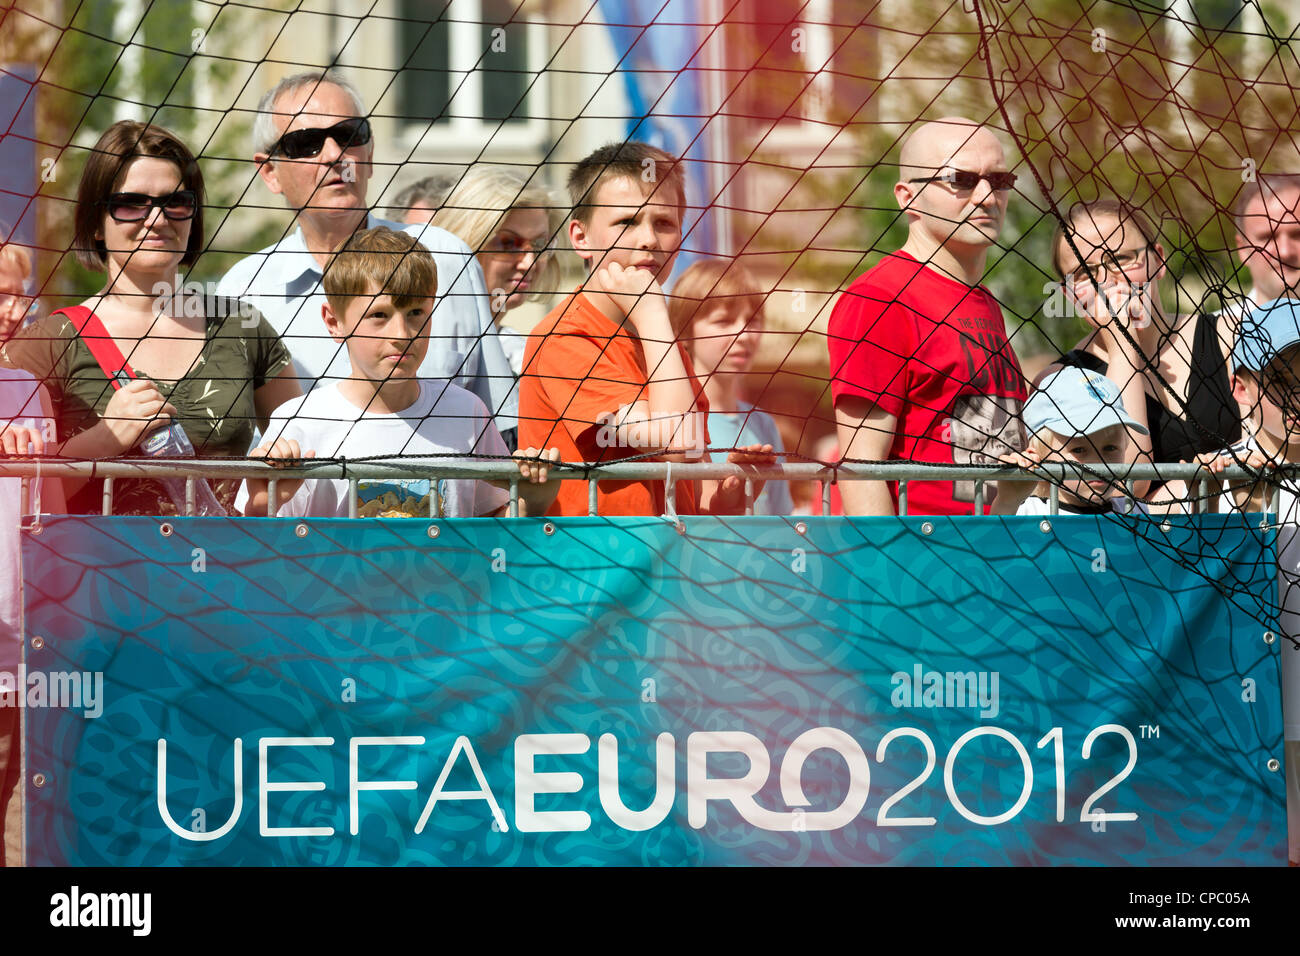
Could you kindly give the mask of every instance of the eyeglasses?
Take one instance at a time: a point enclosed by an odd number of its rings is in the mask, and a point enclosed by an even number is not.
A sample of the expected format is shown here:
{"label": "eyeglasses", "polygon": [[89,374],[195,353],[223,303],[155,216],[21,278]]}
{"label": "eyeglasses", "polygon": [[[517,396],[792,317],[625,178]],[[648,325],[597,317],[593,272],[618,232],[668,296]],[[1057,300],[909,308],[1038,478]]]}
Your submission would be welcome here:
{"label": "eyeglasses", "polygon": [[953,169],[934,176],[909,179],[908,183],[926,183],[941,182],[951,186],[960,192],[973,191],[981,180],[987,180],[994,191],[1006,191],[1013,188],[1017,180],[1016,174],[1008,172],[994,172],[983,174],[967,170]]}
{"label": "eyeglasses", "polygon": [[328,139],[333,139],[343,151],[355,146],[362,146],[371,142],[371,128],[367,119],[353,118],[322,128],[305,128],[285,133],[271,149],[271,155],[281,154],[290,159],[306,159],[319,155]]}
{"label": "eyeglasses", "polygon": [[135,222],[148,218],[153,208],[161,208],[164,216],[169,220],[178,221],[193,219],[198,209],[198,194],[192,190],[181,190],[164,196],[151,196],[147,194],[123,192],[111,194],[102,204],[106,206],[109,215],[115,222]]}
{"label": "eyeglasses", "polygon": [[1145,256],[1151,246],[1145,245],[1137,249],[1103,253],[1100,262],[1081,264],[1076,273],[1076,282],[1083,282],[1087,280],[1087,273],[1091,272],[1099,276],[1106,275],[1111,278],[1134,271],[1145,262]]}
{"label": "eyeglasses", "polygon": [[26,295],[0,294],[0,312],[8,312],[16,308],[25,311],[29,309],[34,302],[35,297]]}

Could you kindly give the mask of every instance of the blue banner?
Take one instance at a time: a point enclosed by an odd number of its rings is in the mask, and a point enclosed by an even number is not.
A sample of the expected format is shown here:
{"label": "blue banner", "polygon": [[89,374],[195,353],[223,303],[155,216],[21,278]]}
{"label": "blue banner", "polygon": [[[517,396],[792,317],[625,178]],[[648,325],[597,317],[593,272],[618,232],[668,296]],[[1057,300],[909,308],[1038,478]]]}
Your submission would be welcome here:
{"label": "blue banner", "polygon": [[6,171],[4,184],[0,185],[0,241],[12,240],[28,248],[36,246],[37,209],[33,198],[37,192],[37,164],[35,126],[36,104],[36,70],[33,65],[6,65],[0,72],[0,167]]}
{"label": "blue banner", "polygon": [[644,141],[684,160],[684,177],[688,210],[683,223],[683,242],[677,268],[679,273],[703,252],[714,255],[726,242],[713,211],[718,200],[712,164],[721,161],[710,146],[709,123],[718,121],[705,89],[710,72],[718,66],[707,62],[703,49],[718,28],[701,22],[697,6],[680,0],[599,0],[598,7],[607,25],[629,109],[626,125],[626,139]]}
{"label": "blue banner", "polygon": [[56,865],[722,864],[1029,864],[1284,865],[1285,825],[1273,543],[1244,517],[1080,518],[686,519],[683,530],[662,519],[385,520],[55,519],[24,539],[27,660],[2,700],[26,706],[28,861]]}

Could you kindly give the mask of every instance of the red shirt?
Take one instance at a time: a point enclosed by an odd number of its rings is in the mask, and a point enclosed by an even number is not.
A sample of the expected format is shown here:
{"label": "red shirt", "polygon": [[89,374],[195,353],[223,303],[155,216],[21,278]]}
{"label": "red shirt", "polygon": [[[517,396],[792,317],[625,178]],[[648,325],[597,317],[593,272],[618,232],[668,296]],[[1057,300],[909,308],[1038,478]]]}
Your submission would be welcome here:
{"label": "red shirt", "polygon": [[[852,283],[835,304],[828,329],[832,393],[837,403],[844,396],[864,398],[898,420],[888,459],[933,463],[994,464],[998,454],[1024,447],[1020,414],[1027,396],[1022,371],[1009,344],[1001,311],[994,297],[983,286],[969,287],[900,252],[887,256]],[[910,481],[908,487],[908,514],[973,514],[974,482]],[[897,501],[897,484],[890,483],[891,491]]]}
{"label": "red shirt", "polygon": [[[528,338],[520,381],[519,447],[558,448],[563,462],[609,462],[641,454],[636,449],[613,447],[601,442],[602,418],[633,402],[648,400],[648,376],[641,342],[627,327],[602,314],[581,291],[566,299],[537,326]],[[599,515],[659,515],[664,512],[665,494],[663,481],[604,481],[597,482],[597,507]],[[588,512],[588,485],[584,480],[564,481],[549,514],[586,516]],[[674,482],[677,514],[697,514],[698,489],[695,481]],[[709,406],[692,371],[691,361],[682,348],[682,356],[696,395],[696,408],[706,422]]]}

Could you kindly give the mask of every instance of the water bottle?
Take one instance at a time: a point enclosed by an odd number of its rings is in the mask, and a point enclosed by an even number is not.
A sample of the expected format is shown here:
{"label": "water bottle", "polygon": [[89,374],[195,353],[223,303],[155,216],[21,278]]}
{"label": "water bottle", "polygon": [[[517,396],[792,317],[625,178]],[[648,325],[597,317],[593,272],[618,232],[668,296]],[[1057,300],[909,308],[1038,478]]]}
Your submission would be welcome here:
{"label": "water bottle", "polygon": [[[174,421],[169,427],[155,430],[146,436],[139,445],[140,451],[148,457],[195,457],[195,452],[191,442],[179,421]],[[202,479],[194,479],[195,514],[199,516],[227,516],[227,512],[217,500],[208,482]],[[164,487],[180,515],[186,515],[186,479],[165,477],[158,479]],[[118,373],[119,382],[130,381],[124,372]]]}

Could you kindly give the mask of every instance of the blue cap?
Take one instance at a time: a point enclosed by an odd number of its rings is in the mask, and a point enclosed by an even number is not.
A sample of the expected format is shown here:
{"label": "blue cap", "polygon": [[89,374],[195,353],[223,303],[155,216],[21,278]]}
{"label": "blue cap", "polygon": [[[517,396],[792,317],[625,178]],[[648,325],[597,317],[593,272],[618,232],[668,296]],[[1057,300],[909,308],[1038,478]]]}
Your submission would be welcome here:
{"label": "blue cap", "polygon": [[1148,434],[1148,430],[1127,415],[1119,389],[1114,382],[1097,372],[1080,367],[1065,367],[1047,377],[1029,399],[1024,408],[1023,419],[1030,436],[1045,428],[1064,436],[1088,435],[1117,424],[1123,424],[1141,434]]}
{"label": "blue cap", "polygon": [[1232,353],[1233,368],[1242,368],[1259,372],[1286,348],[1300,342],[1300,301],[1289,298],[1278,298],[1259,306],[1248,314],[1244,320]]}

